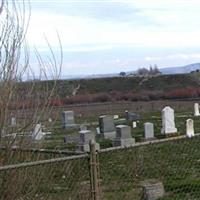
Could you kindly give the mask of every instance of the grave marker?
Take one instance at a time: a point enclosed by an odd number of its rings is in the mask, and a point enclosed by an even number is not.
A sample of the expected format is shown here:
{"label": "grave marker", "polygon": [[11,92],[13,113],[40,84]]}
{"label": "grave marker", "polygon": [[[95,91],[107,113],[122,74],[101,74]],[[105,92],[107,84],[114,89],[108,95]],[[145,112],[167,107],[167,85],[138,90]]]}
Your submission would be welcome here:
{"label": "grave marker", "polygon": [[73,127],[75,124],[74,115],[74,111],[64,111],[61,113],[62,123],[62,127],[64,128]]}
{"label": "grave marker", "polygon": [[189,137],[193,137],[194,135],[194,123],[192,119],[187,119],[186,122],[186,135]]}
{"label": "grave marker", "polygon": [[165,107],[162,111],[162,126],[161,133],[164,134],[168,134],[177,133],[177,128],[175,127],[174,114],[174,110],[170,107],[169,106]]}
{"label": "grave marker", "polygon": [[126,125],[120,125],[116,126],[116,137],[114,141],[114,146],[130,146],[134,144],[135,143],[135,139],[133,137],[132,139],[131,132],[131,127]]}
{"label": "grave marker", "polygon": [[114,120],[112,116],[106,115],[102,115],[104,116],[100,116],[99,119],[99,123],[100,133],[103,138],[108,139],[115,139],[116,135],[115,125],[114,124]]}
{"label": "grave marker", "polygon": [[198,103],[194,103],[194,116],[200,116],[199,108],[199,104]]}
{"label": "grave marker", "polygon": [[145,139],[153,139],[154,137],[154,127],[153,123],[147,122],[145,123],[144,124],[144,133]]}

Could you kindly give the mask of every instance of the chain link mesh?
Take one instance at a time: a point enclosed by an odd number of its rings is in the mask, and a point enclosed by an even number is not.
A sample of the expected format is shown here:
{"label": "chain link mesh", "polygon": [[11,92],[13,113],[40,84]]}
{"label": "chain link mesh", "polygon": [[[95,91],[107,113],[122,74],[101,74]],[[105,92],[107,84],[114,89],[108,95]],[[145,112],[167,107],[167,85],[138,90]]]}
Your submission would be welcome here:
{"label": "chain link mesh", "polygon": [[78,159],[59,162],[56,162],[34,166],[25,167],[0,171],[0,199],[5,200],[5,199],[12,200],[28,200],[32,199],[51,200],[61,200],[65,199],[69,200],[80,199],[90,199],[90,182],[89,173],[88,158],[80,158]]}
{"label": "chain link mesh", "polygon": [[163,200],[172,199],[178,200],[187,199],[193,200],[200,199],[200,137],[196,137],[191,139],[186,138],[179,140],[169,141],[162,143],[158,143],[131,148],[116,150],[99,154],[99,158],[101,177],[101,181],[102,199],[108,199],[119,200],[123,199],[132,200],[130,199],[138,200],[145,199],[144,194],[144,182],[154,182],[162,184],[164,186],[165,194],[159,198]]}
{"label": "chain link mesh", "polygon": [[[194,200],[200,199],[200,136],[193,137],[195,138],[164,139],[162,142],[142,143],[130,148],[113,148],[97,153],[97,168],[100,187],[100,196],[102,200],[133,200],[151,199],[146,196],[145,189],[152,188],[155,190],[162,186],[164,193],[157,199],[166,200],[172,199],[177,200],[181,200],[185,199]],[[35,199],[61,200],[65,199],[70,200],[87,200],[91,199],[91,180],[90,176],[91,170],[90,156],[79,158],[77,155],[77,159],[56,162],[34,166],[25,167],[14,169],[0,170],[0,199],[18,200]],[[17,162],[13,161],[11,162],[2,162],[5,164],[12,164]],[[43,155],[40,159],[45,159],[48,157]]]}

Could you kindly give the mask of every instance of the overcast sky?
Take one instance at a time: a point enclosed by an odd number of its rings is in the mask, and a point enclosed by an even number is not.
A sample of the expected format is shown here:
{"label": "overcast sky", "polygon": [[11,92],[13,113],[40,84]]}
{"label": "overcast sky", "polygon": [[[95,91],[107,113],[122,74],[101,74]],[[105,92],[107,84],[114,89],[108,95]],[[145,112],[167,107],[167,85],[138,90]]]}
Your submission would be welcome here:
{"label": "overcast sky", "polygon": [[63,48],[64,60],[62,71],[63,75],[94,74],[100,74],[135,70],[140,67],[145,67],[156,64],[160,67],[178,66],[196,62],[200,62],[200,0],[132,0],[128,1],[124,0],[119,1],[105,0],[98,1],[94,0],[87,1],[83,0],[31,0],[31,17],[28,35],[28,40],[31,47],[36,47],[44,54],[48,54],[48,49],[44,37],[47,37],[55,52],[58,50],[58,41],[56,32],[59,33]]}

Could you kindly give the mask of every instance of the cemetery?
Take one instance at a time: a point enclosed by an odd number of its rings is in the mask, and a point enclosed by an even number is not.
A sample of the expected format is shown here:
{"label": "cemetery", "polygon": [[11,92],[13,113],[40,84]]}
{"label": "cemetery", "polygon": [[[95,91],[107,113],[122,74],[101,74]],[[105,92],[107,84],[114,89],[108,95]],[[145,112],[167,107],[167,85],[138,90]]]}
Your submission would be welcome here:
{"label": "cemetery", "polygon": [[[120,137],[124,139],[130,140],[134,139],[137,143],[146,140],[154,140],[167,137],[182,135],[194,136],[194,133],[200,133],[200,126],[198,122],[198,116],[195,115],[196,111],[194,110],[179,112],[181,111],[173,111],[175,110],[168,105],[159,112],[137,113],[137,122],[135,118],[130,120],[124,117],[126,115],[126,111],[119,113],[115,115],[108,114],[104,115],[83,117],[72,111],[61,111],[61,118],[54,122],[55,126],[51,129],[52,133],[47,139],[43,139],[43,144],[45,148],[55,149],[55,147],[61,149],[77,150],[77,144],[80,140],[81,134],[85,132],[87,136],[88,135],[92,135],[91,138],[95,139],[97,143],[99,143],[101,148],[112,147],[116,145],[116,139]],[[70,113],[70,120],[66,121],[63,117],[63,112],[66,116],[66,113]],[[36,139],[40,137],[41,133],[39,133]],[[115,116],[118,115],[118,118]],[[88,142],[89,145],[89,139]]]}
{"label": "cemetery", "polygon": [[[1,0],[0,5],[0,69],[0,196],[0,200],[172,200],[200,200],[200,71],[199,54],[195,53],[198,48],[198,42],[195,38],[198,32],[194,22],[198,21],[198,6],[190,5],[185,2],[173,9],[173,16],[162,20],[171,13],[172,2],[153,2],[77,1],[49,1]],[[191,8],[192,14],[185,17],[182,14],[185,8]],[[172,67],[179,63],[184,66]]]}
{"label": "cemetery", "polygon": [[[31,161],[38,160],[42,161],[48,159],[65,159],[64,155],[68,154],[68,158],[72,155],[83,156],[83,160],[72,160],[67,162],[72,168],[62,177],[71,177],[76,183],[80,182],[88,181],[87,168],[87,155],[90,154],[90,140],[95,141],[95,149],[98,153],[98,158],[101,181],[102,199],[122,199],[125,195],[126,199],[140,199],[142,195],[150,196],[143,199],[152,199],[167,199],[169,198],[180,199],[187,193],[190,199],[195,199],[200,193],[196,190],[195,196],[192,192],[194,188],[200,187],[199,182],[193,177],[200,176],[197,163],[200,155],[197,150],[200,140],[198,136],[200,132],[200,119],[197,114],[199,108],[198,103],[194,103],[194,110],[174,110],[169,104],[158,112],[141,112],[139,113],[121,110],[119,113],[111,114],[94,115],[86,117],[72,110],[65,110],[59,111],[57,119],[51,118],[34,125],[34,129],[20,137],[29,138],[29,147],[35,148],[34,152],[30,150],[17,150],[17,143],[13,143],[14,155],[12,162],[4,160],[4,165],[13,163],[17,164],[21,162],[16,158],[20,155],[21,161]],[[41,186],[46,189],[40,195],[47,195],[49,192],[49,186],[56,181],[59,187],[69,187],[70,182],[63,182],[65,179],[49,179],[50,171],[52,172],[56,169],[63,171],[62,167],[52,163],[49,167],[41,165],[40,171],[46,176],[47,185],[38,185],[38,190]],[[63,198],[63,195],[73,196],[74,187],[64,192],[59,193],[56,188],[53,191],[54,199]],[[17,126],[19,121],[12,116],[11,121],[11,126]],[[84,192],[79,188],[80,195],[88,195],[89,190],[83,188]],[[33,176],[38,176],[38,171],[33,170]],[[189,155],[190,163],[184,161]],[[0,167],[0,176],[4,174]],[[82,171],[77,167],[82,165]],[[6,136],[4,140],[11,140]],[[81,165],[77,165],[76,162],[81,162]],[[178,167],[181,163],[181,169]],[[29,178],[34,179],[31,175]],[[28,169],[26,173],[30,173]],[[191,169],[191,171],[186,170]]]}
{"label": "cemetery", "polygon": [[65,107],[57,106],[50,108],[50,112],[45,115],[39,104],[34,108],[27,107],[20,109],[16,108],[8,109],[5,121],[1,128],[0,155],[0,199],[42,199],[61,200],[65,199],[76,200],[96,200],[119,200],[123,199],[146,200],[167,200],[171,199],[180,200],[186,198],[192,200],[200,199],[200,172],[199,168],[200,156],[199,152],[200,134],[200,121],[199,102],[193,101],[183,102],[176,101],[130,102],[110,103],[77,105]]}

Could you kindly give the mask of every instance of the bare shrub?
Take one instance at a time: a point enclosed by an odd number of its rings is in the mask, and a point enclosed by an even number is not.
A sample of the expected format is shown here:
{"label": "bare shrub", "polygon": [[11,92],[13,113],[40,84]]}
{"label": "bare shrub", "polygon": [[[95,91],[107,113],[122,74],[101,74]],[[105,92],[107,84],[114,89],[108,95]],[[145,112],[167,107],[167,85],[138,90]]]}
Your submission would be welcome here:
{"label": "bare shrub", "polygon": [[[43,122],[48,119],[51,114],[51,99],[58,99],[56,92],[56,83],[59,76],[62,63],[62,49],[59,37],[58,38],[61,50],[60,58],[55,58],[53,50],[47,40],[47,45],[50,51],[51,56],[47,58],[42,58],[39,52],[36,49],[35,54],[38,61],[38,65],[40,73],[36,76],[30,62],[30,54],[26,40],[26,35],[30,18],[30,6],[28,1],[6,0],[2,0],[0,3],[0,145],[4,147],[3,153],[1,157],[1,165],[23,162],[24,161],[31,161],[33,156],[29,154],[25,157],[20,153],[16,156],[12,150],[13,145],[20,147],[29,147],[32,145],[31,134],[34,128],[35,124]],[[45,175],[41,172],[37,170],[32,170],[38,173],[30,178],[26,173],[26,171],[21,170],[20,174],[16,171],[10,176],[0,176],[1,189],[2,188],[0,197],[4,199],[25,199],[21,197],[29,192],[28,188],[32,188],[32,192],[37,188],[37,184],[41,182]],[[11,127],[11,119],[13,116],[16,120],[16,124]],[[42,159],[41,155],[34,156],[36,160]],[[27,180],[31,181],[28,186],[27,185]],[[47,81],[50,79],[54,81]]]}

